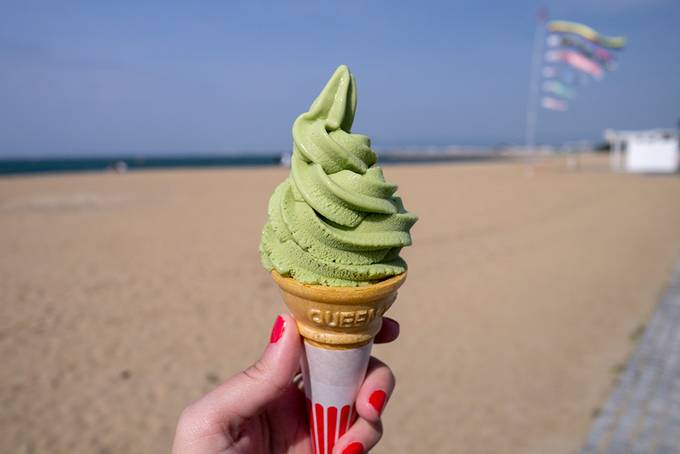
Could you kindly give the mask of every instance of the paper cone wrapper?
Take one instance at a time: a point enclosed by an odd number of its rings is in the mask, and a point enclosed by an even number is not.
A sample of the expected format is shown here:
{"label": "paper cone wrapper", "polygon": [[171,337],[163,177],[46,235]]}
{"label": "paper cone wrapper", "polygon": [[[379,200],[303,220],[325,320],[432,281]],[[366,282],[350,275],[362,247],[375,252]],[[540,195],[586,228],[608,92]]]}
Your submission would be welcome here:
{"label": "paper cone wrapper", "polygon": [[305,340],[302,368],[313,449],[316,454],[330,454],[338,438],[346,432],[356,419],[355,403],[358,391],[364,379],[370,355],[374,337],[382,326],[382,317],[396,299],[398,289],[407,277],[405,273],[369,286],[359,287],[330,287],[315,285],[306,285],[273,272],[273,277],[282,292],[283,299],[296,320],[299,331]]}

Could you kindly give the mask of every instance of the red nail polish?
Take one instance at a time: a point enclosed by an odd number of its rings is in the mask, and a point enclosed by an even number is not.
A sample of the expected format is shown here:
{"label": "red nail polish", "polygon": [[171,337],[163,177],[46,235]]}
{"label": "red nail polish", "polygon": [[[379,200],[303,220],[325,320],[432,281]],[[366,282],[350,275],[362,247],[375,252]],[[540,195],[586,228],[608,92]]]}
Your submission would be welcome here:
{"label": "red nail polish", "polygon": [[377,412],[380,415],[384,406],[386,398],[386,393],[381,390],[377,390],[372,393],[369,398],[369,403]]}
{"label": "red nail polish", "polygon": [[284,319],[280,316],[278,316],[273,326],[270,337],[270,343],[276,343],[282,336],[284,332],[285,328],[285,323]]}
{"label": "red nail polish", "polygon": [[364,448],[361,442],[352,442],[343,449],[342,454],[363,454],[364,452]]}

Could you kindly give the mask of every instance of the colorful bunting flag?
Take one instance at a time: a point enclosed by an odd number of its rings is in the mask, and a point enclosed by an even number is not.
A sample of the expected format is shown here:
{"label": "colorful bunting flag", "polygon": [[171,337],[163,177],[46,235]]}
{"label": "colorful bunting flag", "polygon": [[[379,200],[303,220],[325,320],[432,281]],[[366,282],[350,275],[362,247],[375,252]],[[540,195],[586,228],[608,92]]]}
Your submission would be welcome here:
{"label": "colorful bunting flag", "polygon": [[546,60],[550,62],[556,62],[561,61],[568,64],[574,68],[590,75],[598,79],[602,79],[604,74],[602,67],[596,62],[585,57],[576,51],[570,50],[551,50],[546,53]]}
{"label": "colorful bunting flag", "polygon": [[573,89],[567,86],[561,82],[556,80],[547,80],[543,82],[542,87],[544,92],[552,94],[565,99],[571,99],[573,96]]}
{"label": "colorful bunting flag", "polygon": [[615,49],[620,49],[624,47],[626,43],[626,39],[623,37],[610,37],[601,35],[593,29],[585,25],[573,22],[563,21],[552,21],[547,24],[547,31],[555,33],[568,33],[579,36],[591,42],[606,48]]}
{"label": "colorful bunting flag", "polygon": [[547,109],[551,110],[560,111],[566,111],[568,108],[568,103],[565,101],[550,97],[543,97],[541,101],[542,106]]}
{"label": "colorful bunting flag", "polygon": [[[601,35],[590,27],[578,23],[565,21],[552,21],[545,24],[539,24],[539,29],[547,31],[547,35],[544,42],[548,49],[543,55],[544,64],[541,71],[542,79],[536,87],[537,96],[540,96],[540,105],[546,109],[556,111],[567,111],[569,106],[568,101],[574,97],[576,87],[587,85],[594,79],[601,80],[606,72],[614,69],[616,65],[617,50],[622,49],[627,41],[624,37],[610,37]],[[531,137],[531,127],[527,126],[527,136]]]}
{"label": "colorful bunting flag", "polygon": [[569,48],[577,51],[585,57],[589,59],[593,60],[609,69],[613,69],[615,61],[614,56],[611,52],[582,39],[572,36],[560,34],[552,34],[548,36],[547,41],[548,46],[552,48],[559,47]]}

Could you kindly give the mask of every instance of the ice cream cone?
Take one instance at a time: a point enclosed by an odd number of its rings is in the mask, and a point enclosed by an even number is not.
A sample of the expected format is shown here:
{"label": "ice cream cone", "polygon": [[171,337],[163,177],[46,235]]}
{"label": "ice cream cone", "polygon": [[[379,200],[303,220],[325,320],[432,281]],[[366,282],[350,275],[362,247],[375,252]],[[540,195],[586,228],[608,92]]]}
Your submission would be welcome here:
{"label": "ice cream cone", "polygon": [[398,289],[406,279],[406,272],[369,286],[353,287],[330,287],[318,285],[306,285],[273,271],[272,276],[281,290],[284,301],[296,320],[299,331],[304,339],[304,353],[302,366],[310,425],[310,433],[315,454],[330,454],[337,439],[347,431],[356,418],[354,404],[360,386],[364,379],[374,337],[382,326],[382,317],[396,299]]}

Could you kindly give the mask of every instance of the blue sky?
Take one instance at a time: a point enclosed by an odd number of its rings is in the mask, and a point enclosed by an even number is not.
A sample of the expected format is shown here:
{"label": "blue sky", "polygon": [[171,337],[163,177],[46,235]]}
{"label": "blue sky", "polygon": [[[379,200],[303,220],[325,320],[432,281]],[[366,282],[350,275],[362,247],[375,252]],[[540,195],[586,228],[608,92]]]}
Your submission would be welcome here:
{"label": "blue sky", "polygon": [[0,156],[168,153],[283,150],[290,147],[293,118],[306,109],[338,64],[348,64],[358,80],[359,105],[354,130],[371,136],[376,147],[411,145],[488,145],[523,142],[535,10],[542,4],[548,7],[551,18],[581,21],[608,35],[624,34],[630,42],[621,55],[619,68],[599,82],[582,87],[567,113],[540,112],[538,142],[556,143],[582,139],[599,140],[605,127],[632,129],[675,126],[680,118],[680,2],[669,0],[576,0],[568,2],[504,1],[435,2],[357,1],[328,2],[144,1],[0,1]]}

